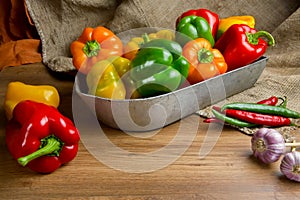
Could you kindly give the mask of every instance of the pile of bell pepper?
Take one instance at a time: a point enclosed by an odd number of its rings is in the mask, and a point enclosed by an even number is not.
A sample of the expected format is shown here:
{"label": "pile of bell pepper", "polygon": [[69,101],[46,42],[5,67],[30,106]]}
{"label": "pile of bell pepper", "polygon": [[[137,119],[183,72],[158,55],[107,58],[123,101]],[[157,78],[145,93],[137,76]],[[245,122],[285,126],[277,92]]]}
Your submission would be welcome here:
{"label": "pile of bell pepper", "polygon": [[86,81],[88,88],[88,93],[105,98],[115,99],[138,98],[150,97],[170,92],[189,84],[195,84],[213,77],[249,64],[259,59],[266,51],[268,46],[273,46],[275,42],[271,34],[265,31],[257,31],[255,28],[255,21],[254,17],[249,15],[241,16],[232,16],[225,18],[220,18],[219,15],[207,9],[201,8],[189,10],[183,13],[176,19],[175,26],[175,30],[161,30],[156,32],[143,34],[139,37],[133,37],[127,43],[123,43],[120,38],[110,30],[102,26],[94,28],[89,27],[85,28],[80,36],[70,46],[74,66],[80,72],[86,75]]}
{"label": "pile of bell pepper", "polygon": [[4,103],[4,107],[8,121],[6,128],[6,133],[5,137],[6,145],[13,158],[22,166],[27,166],[32,170],[41,173],[52,173],[61,166],[73,160],[77,154],[80,137],[79,132],[71,120],[60,113],[57,107],[59,106],[60,99],[58,91],[54,86],[48,85],[31,85],[20,82],[10,82],[8,85]]}

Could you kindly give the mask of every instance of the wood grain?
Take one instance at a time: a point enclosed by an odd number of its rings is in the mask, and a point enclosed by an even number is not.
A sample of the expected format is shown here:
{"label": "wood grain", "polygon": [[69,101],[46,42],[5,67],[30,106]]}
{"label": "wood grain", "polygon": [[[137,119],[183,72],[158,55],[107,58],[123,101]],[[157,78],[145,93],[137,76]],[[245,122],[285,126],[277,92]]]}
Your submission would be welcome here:
{"label": "wood grain", "polygon": [[[210,133],[218,133],[219,127],[211,127],[208,135],[209,124],[202,123],[203,119],[196,115],[192,115],[180,121],[170,125],[154,133],[148,132],[133,136],[116,129],[112,129],[101,124],[104,133],[111,143],[129,153],[122,159],[130,159],[130,154],[149,153],[156,151],[169,144],[175,136],[180,126],[184,125],[186,127],[185,133],[187,137],[195,134],[193,129],[188,128],[190,123],[199,122],[196,134],[192,142],[181,156],[171,164],[155,171],[142,173],[129,173],[109,166],[95,158],[86,148],[81,140],[77,157],[71,162],[51,174],[45,175],[38,174],[18,165],[8,152],[5,143],[5,127],[6,121],[2,105],[0,112],[0,199],[96,199],[259,199],[300,199],[300,190],[298,184],[285,178],[279,171],[279,162],[268,165],[262,164],[251,156],[250,137],[243,134],[231,128],[224,127],[216,143],[204,158],[199,157],[200,149],[214,144],[215,137]],[[11,81],[22,81],[29,84],[51,84],[57,88],[61,97],[61,104],[59,108],[63,114],[72,118],[72,98],[73,80],[71,76],[63,74],[52,74],[40,63],[4,69],[0,74],[0,104],[3,105],[7,84]],[[106,151],[106,145],[98,148]],[[111,161],[121,158],[111,157]],[[182,137],[183,142],[186,137]]]}

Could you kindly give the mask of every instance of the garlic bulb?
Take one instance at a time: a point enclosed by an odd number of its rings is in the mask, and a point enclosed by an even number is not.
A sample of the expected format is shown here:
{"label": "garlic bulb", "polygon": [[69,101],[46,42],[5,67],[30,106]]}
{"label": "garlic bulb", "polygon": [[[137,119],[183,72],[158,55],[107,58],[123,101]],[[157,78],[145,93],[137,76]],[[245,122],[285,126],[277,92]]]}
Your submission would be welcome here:
{"label": "garlic bulb", "polygon": [[292,152],[287,153],[283,158],[281,162],[280,169],[283,174],[288,178],[295,181],[300,182],[300,152],[296,151],[292,151]]}
{"label": "garlic bulb", "polygon": [[251,141],[253,154],[255,157],[259,159],[263,162],[267,164],[270,163],[277,161],[284,152],[285,146],[285,142],[283,136],[279,132],[274,129],[264,128],[262,128],[257,131],[256,131],[252,137]]}

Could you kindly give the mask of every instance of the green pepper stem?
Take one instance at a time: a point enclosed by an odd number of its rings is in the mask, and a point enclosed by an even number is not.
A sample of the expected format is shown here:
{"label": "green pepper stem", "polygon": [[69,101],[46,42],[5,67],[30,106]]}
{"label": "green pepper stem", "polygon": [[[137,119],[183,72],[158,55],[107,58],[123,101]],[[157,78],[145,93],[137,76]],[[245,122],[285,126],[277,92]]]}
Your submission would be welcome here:
{"label": "green pepper stem", "polygon": [[282,102],[278,105],[281,107],[286,108],[287,104],[287,98],[285,95],[282,99],[282,97],[278,97],[278,100],[279,98]]}
{"label": "green pepper stem", "polygon": [[150,39],[147,33],[144,33],[142,36],[143,40],[144,40],[143,44],[150,42]]}
{"label": "green pepper stem", "polygon": [[87,55],[85,56],[90,57],[97,56],[99,51],[100,51],[100,43],[99,45],[98,41],[94,40],[90,41],[87,41],[84,47],[83,48],[83,52]]}
{"label": "green pepper stem", "polygon": [[261,37],[265,37],[268,41],[268,45],[270,46],[274,46],[275,44],[275,40],[274,38],[269,32],[265,31],[259,31],[255,33],[246,33],[249,43],[256,45],[258,44],[258,39]]}
{"label": "green pepper stem", "polygon": [[212,63],[214,58],[214,57],[213,53],[210,50],[203,48],[199,50],[198,53],[198,59],[200,63]]}
{"label": "green pepper stem", "polygon": [[39,157],[50,154],[56,152],[57,152],[61,150],[61,142],[55,137],[50,137],[45,140],[46,145],[41,148],[38,150],[26,156],[18,158],[18,162],[23,166],[25,166],[31,161]]}

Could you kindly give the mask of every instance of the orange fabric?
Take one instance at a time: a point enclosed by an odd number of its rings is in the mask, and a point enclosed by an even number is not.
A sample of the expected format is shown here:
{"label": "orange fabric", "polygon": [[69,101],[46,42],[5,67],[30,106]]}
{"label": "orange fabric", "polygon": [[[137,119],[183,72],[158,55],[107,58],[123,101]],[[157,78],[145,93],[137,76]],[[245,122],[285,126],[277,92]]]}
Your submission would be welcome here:
{"label": "orange fabric", "polygon": [[0,70],[8,66],[17,66],[19,65],[37,62],[41,62],[42,60],[39,45],[40,47],[40,40],[36,30],[27,12],[26,6],[24,0],[1,0],[0,9]]}

